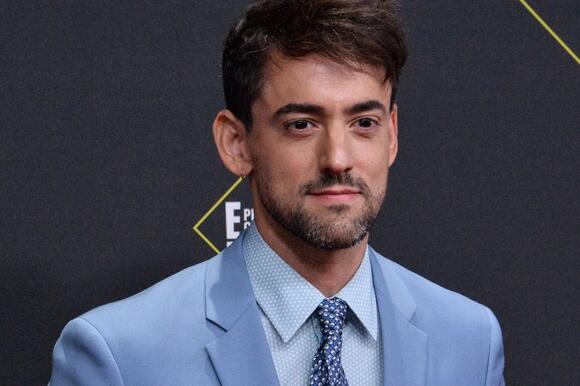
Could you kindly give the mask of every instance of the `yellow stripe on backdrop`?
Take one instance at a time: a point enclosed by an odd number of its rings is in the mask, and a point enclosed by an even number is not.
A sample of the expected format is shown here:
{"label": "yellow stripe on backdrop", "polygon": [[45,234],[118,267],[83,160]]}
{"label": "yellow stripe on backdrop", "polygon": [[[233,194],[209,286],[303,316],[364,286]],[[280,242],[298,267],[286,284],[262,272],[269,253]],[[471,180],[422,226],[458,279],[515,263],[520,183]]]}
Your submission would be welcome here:
{"label": "yellow stripe on backdrop", "polygon": [[564,42],[540,16],[525,0],[519,0],[520,2],[532,15],[542,26],[564,49],[576,62],[578,64],[580,64],[580,60],[573,50]]}
{"label": "yellow stripe on backdrop", "polygon": [[217,253],[220,253],[220,251],[203,233],[199,228],[203,223],[217,208],[237,187],[242,181],[244,177],[239,177],[227,190],[211,207],[197,222],[193,227],[193,229],[200,237],[211,249]]}

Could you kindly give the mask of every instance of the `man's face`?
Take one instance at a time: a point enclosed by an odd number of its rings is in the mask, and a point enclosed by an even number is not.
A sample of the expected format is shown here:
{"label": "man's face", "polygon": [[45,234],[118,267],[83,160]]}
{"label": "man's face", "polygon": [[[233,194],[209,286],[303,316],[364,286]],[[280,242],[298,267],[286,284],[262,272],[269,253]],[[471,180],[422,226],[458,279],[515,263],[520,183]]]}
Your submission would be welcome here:
{"label": "man's face", "polygon": [[264,216],[270,223],[276,223],[313,246],[324,249],[350,248],[365,238],[381,208],[386,192],[388,169],[394,160],[397,148],[397,120],[396,109],[389,111],[391,89],[389,82],[383,82],[384,74],[382,70],[369,67],[362,71],[355,71],[318,56],[311,55],[300,59],[279,58],[266,66],[263,91],[252,107],[253,125],[248,138],[248,146],[253,168],[251,179],[256,217]]}

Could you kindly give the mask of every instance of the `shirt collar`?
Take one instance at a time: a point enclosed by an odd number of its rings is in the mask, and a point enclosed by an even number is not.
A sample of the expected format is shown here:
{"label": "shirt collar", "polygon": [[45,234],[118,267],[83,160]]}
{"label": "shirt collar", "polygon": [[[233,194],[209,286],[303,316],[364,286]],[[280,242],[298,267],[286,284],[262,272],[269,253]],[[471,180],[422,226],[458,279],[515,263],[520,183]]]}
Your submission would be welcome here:
{"label": "shirt collar", "polygon": [[367,248],[361,264],[352,279],[335,295],[346,301],[349,306],[363,326],[370,334],[375,341],[378,335],[378,317],[376,300],[372,277],[372,270],[368,254],[368,248]]}
{"label": "shirt collar", "polygon": [[[270,248],[260,235],[256,226],[252,223],[243,239],[243,252],[254,293],[258,304],[285,343],[289,341],[300,327],[311,315],[325,297],[320,291],[301,276]],[[367,248],[361,265],[349,283],[335,295],[346,301],[349,306],[373,339],[377,340],[378,330],[378,322],[376,302],[372,279],[372,273]]]}

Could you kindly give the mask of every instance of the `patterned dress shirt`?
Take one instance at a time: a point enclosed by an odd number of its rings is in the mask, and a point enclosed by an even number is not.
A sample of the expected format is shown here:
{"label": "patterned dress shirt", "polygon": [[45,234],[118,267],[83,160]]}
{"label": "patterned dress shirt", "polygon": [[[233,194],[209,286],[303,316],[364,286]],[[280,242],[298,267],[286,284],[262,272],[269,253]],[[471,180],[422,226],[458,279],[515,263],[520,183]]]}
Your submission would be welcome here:
{"label": "patterned dress shirt", "polygon": [[[243,251],[251,282],[260,311],[261,319],[266,335],[279,381],[281,386],[308,385],[313,358],[320,344],[321,332],[318,320],[313,313],[325,297],[321,292],[301,276],[270,248],[260,235],[256,227],[253,223],[243,239]],[[343,331],[342,363],[349,385],[382,385],[382,351],[376,301],[372,278],[371,266],[367,250],[360,266],[348,284],[335,295],[346,301],[350,309]]]}

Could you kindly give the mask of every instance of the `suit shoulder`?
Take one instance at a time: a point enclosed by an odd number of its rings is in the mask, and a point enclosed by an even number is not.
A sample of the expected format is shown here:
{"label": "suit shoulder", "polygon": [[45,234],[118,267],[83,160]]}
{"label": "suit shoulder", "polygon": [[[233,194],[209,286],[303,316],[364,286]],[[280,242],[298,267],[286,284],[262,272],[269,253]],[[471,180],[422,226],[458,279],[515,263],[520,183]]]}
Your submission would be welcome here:
{"label": "suit shoulder", "polygon": [[443,287],[387,258],[377,254],[380,260],[384,271],[393,271],[416,304],[415,317],[417,325],[423,325],[426,329],[449,326],[453,326],[457,329],[465,328],[470,330],[489,331],[490,325],[490,310],[485,306],[461,294]]}
{"label": "suit shoulder", "polygon": [[[69,322],[62,332],[53,352],[53,379],[55,383],[71,374],[89,379],[107,379],[106,384],[191,384],[190,374],[194,374],[202,380],[209,363],[204,347],[222,331],[208,323],[205,317],[205,273],[208,265],[219,257],[215,257],[207,261],[187,268],[128,298],[98,307]],[[88,369],[80,373],[79,368]],[[169,380],[168,376],[176,377]]]}
{"label": "suit shoulder", "polygon": [[210,260],[188,267],[160,281],[148,288],[127,298],[97,307],[79,316],[90,323],[103,333],[109,330],[120,332],[127,328],[145,330],[163,326],[169,327],[181,319],[173,317],[184,312],[182,310],[191,310],[190,317],[194,317],[198,314],[203,314],[204,306],[204,279],[206,267]]}

